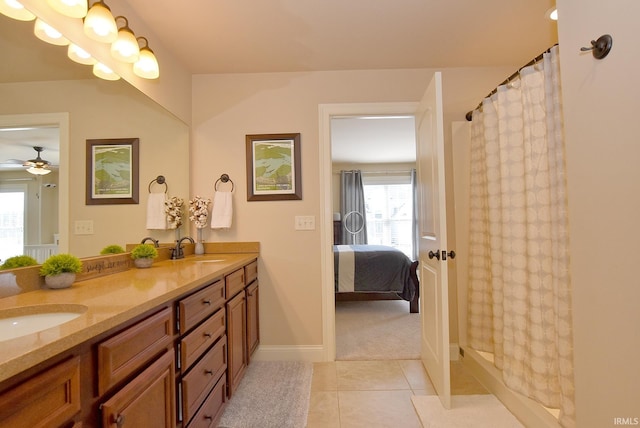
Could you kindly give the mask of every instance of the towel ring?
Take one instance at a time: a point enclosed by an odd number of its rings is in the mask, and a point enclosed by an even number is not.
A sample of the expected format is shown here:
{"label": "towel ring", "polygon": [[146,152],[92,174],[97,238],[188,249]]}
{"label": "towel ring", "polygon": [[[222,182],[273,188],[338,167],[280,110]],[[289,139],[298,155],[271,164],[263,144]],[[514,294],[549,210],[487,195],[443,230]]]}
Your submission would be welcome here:
{"label": "towel ring", "polygon": [[168,184],[167,184],[164,176],[160,175],[153,180],[149,183],[148,188],[149,193],[151,193],[151,187],[154,182],[156,182],[161,185],[163,184],[165,185],[165,189],[164,193],[167,193],[168,189]]}
{"label": "towel ring", "polygon": [[228,174],[222,174],[218,180],[217,179],[214,185],[214,188],[217,192],[218,188],[218,184],[219,182],[226,183],[230,181],[232,185],[231,192],[233,192],[234,188],[234,183],[230,178]]}

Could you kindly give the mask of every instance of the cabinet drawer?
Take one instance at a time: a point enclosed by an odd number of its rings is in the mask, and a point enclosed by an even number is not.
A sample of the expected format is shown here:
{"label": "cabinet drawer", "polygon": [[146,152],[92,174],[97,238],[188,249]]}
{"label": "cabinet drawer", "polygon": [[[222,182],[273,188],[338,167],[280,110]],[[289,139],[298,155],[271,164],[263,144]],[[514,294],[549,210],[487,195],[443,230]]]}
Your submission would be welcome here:
{"label": "cabinet drawer", "polygon": [[208,428],[215,427],[223,412],[226,406],[227,401],[226,390],[226,380],[225,376],[222,376],[211,393],[198,411],[193,417],[188,426],[188,428]]}
{"label": "cabinet drawer", "polygon": [[130,327],[108,340],[98,345],[98,387],[100,396],[110,388],[147,364],[172,343],[172,333],[171,308],[165,308],[159,312]]}
{"label": "cabinet drawer", "polygon": [[0,395],[0,427],[37,427],[60,426],[71,419],[81,409],[80,396],[80,358],[74,358],[44,371],[32,378],[5,392]]}
{"label": "cabinet drawer", "polygon": [[226,291],[226,295],[228,299],[232,298],[234,296],[244,288],[245,284],[245,279],[244,270],[243,268],[239,269],[225,277]]}
{"label": "cabinet drawer", "polygon": [[185,333],[211,314],[224,305],[225,299],[224,281],[219,280],[197,292],[179,301],[178,305],[179,315],[179,328],[181,333]]}
{"label": "cabinet drawer", "polygon": [[109,399],[102,404],[102,428],[138,428],[143,427],[172,428],[176,427],[175,402],[175,380],[173,356],[170,352],[165,352],[162,356]]}
{"label": "cabinet drawer", "polygon": [[223,336],[203,357],[182,379],[183,401],[183,412],[185,420],[189,420],[203,402],[213,387],[226,370],[227,346],[226,336]]}
{"label": "cabinet drawer", "polygon": [[194,330],[182,339],[180,345],[180,350],[181,362],[180,367],[185,371],[199,358],[202,353],[214,343],[221,336],[225,333],[226,323],[225,309],[223,307],[201,325]]}
{"label": "cabinet drawer", "polygon": [[252,283],[256,278],[257,280],[258,272],[258,265],[257,260],[249,264],[244,267],[245,277],[245,282],[247,285]]}

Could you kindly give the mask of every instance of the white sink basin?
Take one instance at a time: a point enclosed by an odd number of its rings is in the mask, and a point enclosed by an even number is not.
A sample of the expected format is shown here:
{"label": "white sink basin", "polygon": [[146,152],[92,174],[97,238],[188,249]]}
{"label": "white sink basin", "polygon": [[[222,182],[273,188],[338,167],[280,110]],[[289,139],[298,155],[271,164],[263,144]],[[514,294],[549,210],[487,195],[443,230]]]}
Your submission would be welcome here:
{"label": "white sink basin", "polygon": [[68,322],[82,315],[88,308],[82,305],[38,305],[19,308],[15,308],[0,310],[0,342],[45,330]]}

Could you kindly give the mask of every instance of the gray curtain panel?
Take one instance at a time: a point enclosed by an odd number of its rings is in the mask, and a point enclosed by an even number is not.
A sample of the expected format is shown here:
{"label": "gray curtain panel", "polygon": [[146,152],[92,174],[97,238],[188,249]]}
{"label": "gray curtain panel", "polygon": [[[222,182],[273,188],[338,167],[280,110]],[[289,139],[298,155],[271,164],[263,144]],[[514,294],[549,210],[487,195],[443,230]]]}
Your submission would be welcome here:
{"label": "gray curtain panel", "polygon": [[362,174],[360,170],[343,171],[341,173],[341,217],[342,221],[341,240],[341,244],[349,245],[360,244],[367,244],[366,214],[363,185],[362,182]]}

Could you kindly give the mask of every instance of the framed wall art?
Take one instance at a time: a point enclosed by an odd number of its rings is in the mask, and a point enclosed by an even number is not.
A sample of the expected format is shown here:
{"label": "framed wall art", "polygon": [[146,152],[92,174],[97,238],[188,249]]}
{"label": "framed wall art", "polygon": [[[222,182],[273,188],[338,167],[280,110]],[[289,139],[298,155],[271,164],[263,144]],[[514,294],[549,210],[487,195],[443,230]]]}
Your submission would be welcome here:
{"label": "framed wall art", "polygon": [[247,179],[247,201],[302,200],[301,176],[300,133],[290,133],[288,134],[264,134],[246,135]]}
{"label": "framed wall art", "polygon": [[125,204],[139,204],[139,138],[124,138],[122,139],[90,139],[86,141],[86,205]]}

